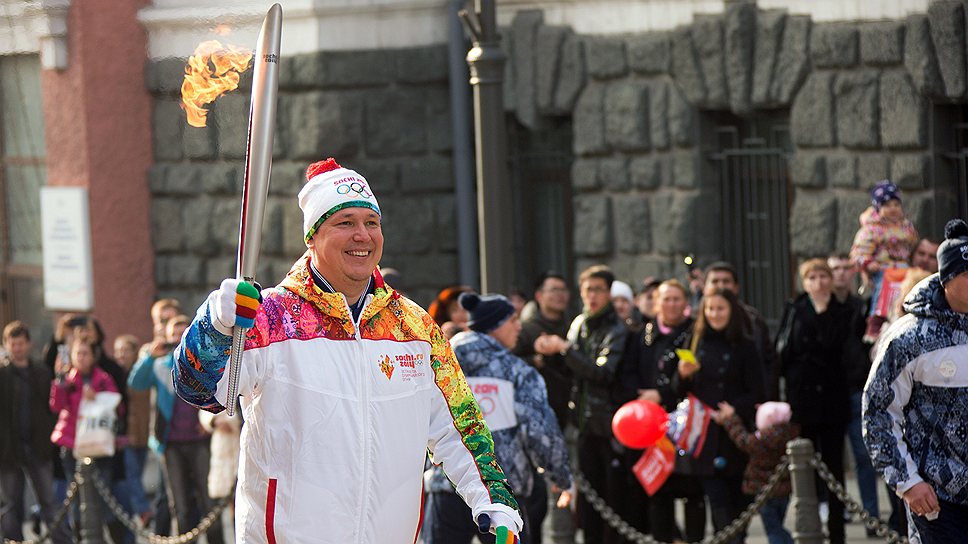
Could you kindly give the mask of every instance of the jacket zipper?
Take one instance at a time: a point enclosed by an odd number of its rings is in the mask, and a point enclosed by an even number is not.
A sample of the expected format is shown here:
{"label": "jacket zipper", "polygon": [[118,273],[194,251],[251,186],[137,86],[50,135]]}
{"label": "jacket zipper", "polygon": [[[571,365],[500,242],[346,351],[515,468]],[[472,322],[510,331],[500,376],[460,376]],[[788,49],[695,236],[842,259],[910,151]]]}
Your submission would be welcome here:
{"label": "jacket zipper", "polygon": [[[366,356],[360,332],[360,322],[369,302],[365,300],[363,306],[360,310],[359,317],[354,323],[354,333],[356,340],[356,344],[362,364],[355,365],[359,368],[363,418],[363,424],[361,428],[361,435],[363,446],[363,465],[360,504],[358,511],[359,519],[357,531],[357,541],[361,543],[365,542],[364,528],[366,517],[366,499],[368,492],[370,453],[370,443],[368,437],[368,431],[370,427],[370,417],[368,377]],[[347,309],[352,321],[352,313],[347,302]],[[344,295],[344,303],[347,300]]]}

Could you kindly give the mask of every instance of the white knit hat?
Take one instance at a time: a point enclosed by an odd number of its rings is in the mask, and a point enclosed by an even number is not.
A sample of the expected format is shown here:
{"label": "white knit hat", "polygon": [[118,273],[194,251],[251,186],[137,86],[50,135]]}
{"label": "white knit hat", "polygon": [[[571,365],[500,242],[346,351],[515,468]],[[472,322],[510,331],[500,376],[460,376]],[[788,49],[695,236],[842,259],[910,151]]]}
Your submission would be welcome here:
{"label": "white knit hat", "polygon": [[362,207],[372,209],[382,217],[377,200],[366,180],[358,172],[341,167],[332,157],[328,159],[314,163],[307,168],[306,177],[308,181],[298,194],[298,203],[304,214],[304,238],[307,243],[326,219],[338,211],[350,207]]}
{"label": "white knit hat", "polygon": [[627,283],[617,280],[612,282],[610,294],[611,298],[620,297],[624,298],[630,301],[630,302],[634,300],[634,295],[631,287]]}

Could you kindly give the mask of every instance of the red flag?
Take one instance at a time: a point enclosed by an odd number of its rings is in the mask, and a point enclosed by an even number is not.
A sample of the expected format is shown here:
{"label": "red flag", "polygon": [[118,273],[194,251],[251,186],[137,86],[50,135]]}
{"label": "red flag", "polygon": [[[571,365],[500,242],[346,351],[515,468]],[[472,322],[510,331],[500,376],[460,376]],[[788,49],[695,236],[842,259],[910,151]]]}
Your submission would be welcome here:
{"label": "red flag", "polygon": [[673,471],[675,464],[676,454],[675,447],[667,437],[663,437],[653,446],[646,449],[641,457],[633,467],[633,472],[649,496],[653,495],[665,482]]}

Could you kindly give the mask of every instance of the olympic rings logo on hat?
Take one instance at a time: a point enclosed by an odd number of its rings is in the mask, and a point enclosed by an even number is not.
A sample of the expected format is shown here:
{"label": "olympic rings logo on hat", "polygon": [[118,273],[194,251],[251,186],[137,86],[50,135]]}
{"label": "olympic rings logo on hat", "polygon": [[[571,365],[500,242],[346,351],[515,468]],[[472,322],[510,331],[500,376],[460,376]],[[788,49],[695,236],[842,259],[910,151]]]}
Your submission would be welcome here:
{"label": "olympic rings logo on hat", "polygon": [[346,195],[352,192],[364,198],[371,198],[372,194],[364,184],[357,182],[353,182],[349,183],[345,183],[338,185],[336,189],[338,194]]}

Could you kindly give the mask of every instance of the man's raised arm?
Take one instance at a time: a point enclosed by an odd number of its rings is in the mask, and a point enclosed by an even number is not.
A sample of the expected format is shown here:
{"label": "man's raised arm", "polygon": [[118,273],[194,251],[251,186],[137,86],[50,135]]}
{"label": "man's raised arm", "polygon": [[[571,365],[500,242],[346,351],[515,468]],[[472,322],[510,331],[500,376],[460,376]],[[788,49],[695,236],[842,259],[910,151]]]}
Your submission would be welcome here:
{"label": "man's raised arm", "polygon": [[215,413],[222,411],[226,404],[224,386],[220,386],[231,348],[233,326],[250,328],[254,325],[261,296],[253,285],[236,279],[225,279],[218,290],[213,291],[199,308],[176,351],[176,363],[172,370],[175,389],[178,395],[190,404]]}

